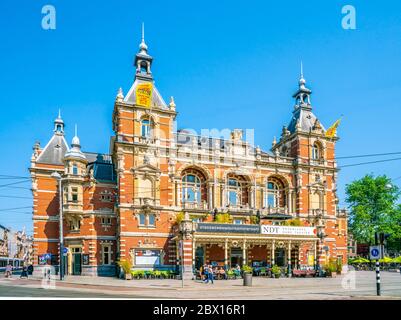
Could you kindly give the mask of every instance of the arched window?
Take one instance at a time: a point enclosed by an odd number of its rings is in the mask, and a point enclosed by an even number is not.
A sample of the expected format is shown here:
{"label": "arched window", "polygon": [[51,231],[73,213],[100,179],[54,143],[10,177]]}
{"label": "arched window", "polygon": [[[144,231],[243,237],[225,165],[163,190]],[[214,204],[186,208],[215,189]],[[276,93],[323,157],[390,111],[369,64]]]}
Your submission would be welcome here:
{"label": "arched window", "polygon": [[274,182],[268,182],[267,187],[267,206],[270,207],[274,208],[279,206],[279,200],[280,192],[278,184]]}
{"label": "arched window", "polygon": [[186,174],[182,179],[182,202],[185,203],[198,203],[198,205],[201,201],[201,179],[197,176],[194,174]]}
{"label": "arched window", "polygon": [[149,138],[151,135],[151,128],[152,124],[150,119],[142,119],[141,124],[141,136],[144,137]]}
{"label": "arched window", "polygon": [[321,150],[320,146],[316,143],[314,143],[312,147],[312,159],[315,160],[319,160],[321,157]]}
{"label": "arched window", "polygon": [[240,205],[241,203],[241,185],[239,181],[235,178],[229,178],[228,181],[228,204],[232,206]]}

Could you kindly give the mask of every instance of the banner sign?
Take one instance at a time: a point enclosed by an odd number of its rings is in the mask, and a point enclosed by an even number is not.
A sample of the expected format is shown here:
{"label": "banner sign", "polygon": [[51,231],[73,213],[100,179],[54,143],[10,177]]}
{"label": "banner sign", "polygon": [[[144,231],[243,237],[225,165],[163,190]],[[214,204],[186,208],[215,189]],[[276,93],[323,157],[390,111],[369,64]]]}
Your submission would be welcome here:
{"label": "banner sign", "polygon": [[151,105],[152,98],[153,84],[151,83],[139,83],[136,88],[136,104],[142,106],[149,108]]}
{"label": "banner sign", "polygon": [[228,224],[206,223],[199,223],[198,222],[196,231],[198,232],[221,233],[247,233],[258,234],[260,233],[260,229],[259,225],[232,224]]}
{"label": "banner sign", "polygon": [[300,227],[286,226],[266,225],[262,225],[261,228],[261,232],[262,234],[275,235],[284,235],[305,236],[315,236],[316,234],[316,229],[313,227]]}

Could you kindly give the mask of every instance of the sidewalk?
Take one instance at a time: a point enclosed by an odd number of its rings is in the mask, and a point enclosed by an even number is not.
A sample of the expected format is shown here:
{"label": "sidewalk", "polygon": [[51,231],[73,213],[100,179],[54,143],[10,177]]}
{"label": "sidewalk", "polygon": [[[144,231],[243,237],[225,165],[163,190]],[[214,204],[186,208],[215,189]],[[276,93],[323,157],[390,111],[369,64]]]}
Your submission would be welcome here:
{"label": "sidewalk", "polygon": [[[161,280],[156,279],[148,280],[125,280],[109,277],[67,276],[63,281],[55,280],[55,289],[44,290],[44,294],[51,295],[52,290],[67,290],[83,292],[89,294],[100,293],[109,294],[117,298],[166,299],[222,299],[226,300],[245,299],[317,299],[321,300],[330,299],[401,299],[401,276],[397,274],[383,273],[382,282],[382,297],[377,297],[375,290],[375,272],[356,272],[355,288],[350,289],[344,288],[343,283],[344,276],[332,278],[285,278],[275,279],[253,277],[253,287],[244,287],[242,279],[234,280],[216,280],[213,285],[191,280],[186,281],[183,289],[180,280],[165,279]],[[25,287],[26,288],[42,288],[42,278],[32,278],[28,280],[18,279],[9,280],[2,278],[0,284]]]}

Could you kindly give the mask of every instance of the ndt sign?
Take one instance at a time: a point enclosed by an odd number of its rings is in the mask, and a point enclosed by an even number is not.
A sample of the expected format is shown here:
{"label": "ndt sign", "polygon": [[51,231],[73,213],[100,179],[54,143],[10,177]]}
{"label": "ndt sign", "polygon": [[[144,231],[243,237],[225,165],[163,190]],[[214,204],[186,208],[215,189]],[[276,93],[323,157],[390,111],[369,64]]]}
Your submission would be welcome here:
{"label": "ndt sign", "polygon": [[381,258],[381,246],[377,245],[378,246],[370,246],[369,251],[371,261],[372,260],[377,260]]}

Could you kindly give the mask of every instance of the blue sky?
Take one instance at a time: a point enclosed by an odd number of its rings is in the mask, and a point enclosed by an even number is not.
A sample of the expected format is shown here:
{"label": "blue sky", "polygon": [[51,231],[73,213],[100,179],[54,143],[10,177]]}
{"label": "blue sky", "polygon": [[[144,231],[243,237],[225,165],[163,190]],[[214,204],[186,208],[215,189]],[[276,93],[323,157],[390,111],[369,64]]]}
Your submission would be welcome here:
{"label": "blue sky", "polygon": [[[178,128],[192,128],[200,132],[201,128],[255,128],[255,142],[265,149],[269,148],[274,135],[279,136],[283,125],[289,124],[293,105],[292,95],[297,87],[300,61],[304,63],[304,73],[308,86],[313,90],[312,101],[315,113],[326,128],[343,113],[344,117],[338,132],[340,139],[337,148],[337,157],[401,151],[400,110],[401,91],[401,1],[253,1],[243,2],[206,0],[201,2],[175,1],[63,1],[3,0],[0,4],[0,107],[0,139],[3,151],[0,160],[0,175],[27,176],[33,143],[38,139],[43,147],[52,135],[53,121],[60,107],[66,124],[67,140],[71,140],[76,122],[84,151],[108,152],[109,139],[112,134],[111,118],[115,96],[120,85],[127,92],[133,80],[134,71],[132,63],[139,44],[141,23],[145,21],[146,39],[150,54],[155,58],[152,70],[159,90],[166,100],[172,95],[178,107]],[[30,190],[26,189],[0,187],[0,224],[32,231],[30,209],[25,207],[32,205]],[[343,205],[345,185],[367,173],[386,174],[393,178],[401,177],[400,160],[347,168],[340,171],[339,194]],[[41,9],[47,3],[56,7],[56,30],[42,30],[41,25]],[[343,30],[341,7],[350,3],[356,8],[356,30]],[[387,158],[341,159],[339,165]],[[0,179],[0,186],[17,180]],[[14,185],[29,188],[29,182]],[[22,208],[11,211],[1,211],[9,208]],[[401,186],[401,178],[394,182]]]}

